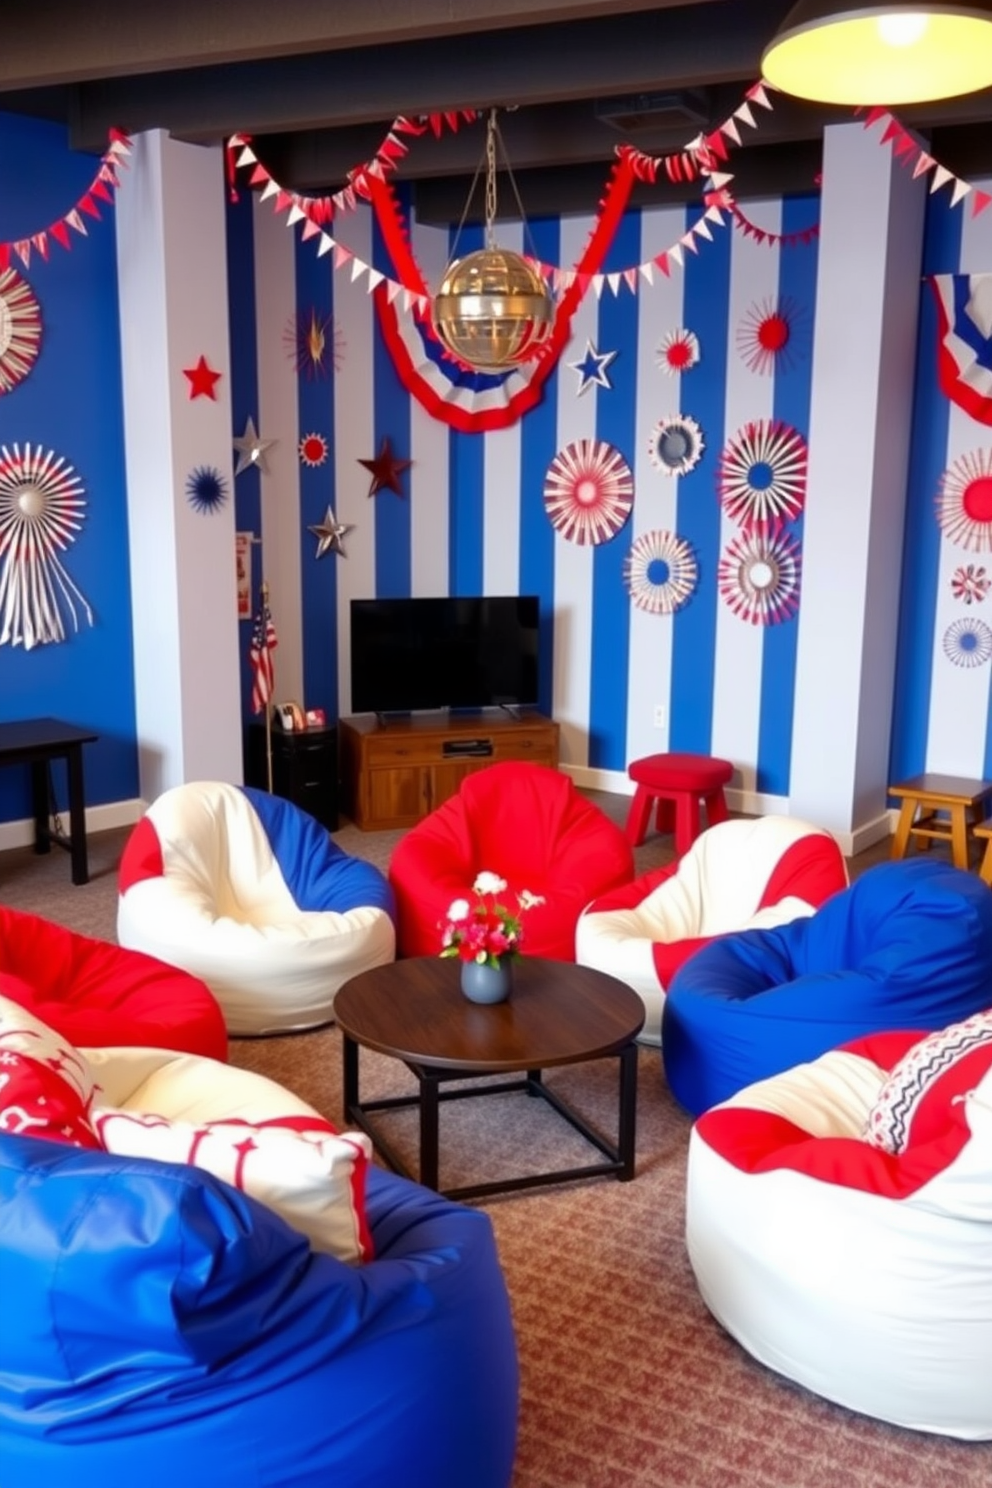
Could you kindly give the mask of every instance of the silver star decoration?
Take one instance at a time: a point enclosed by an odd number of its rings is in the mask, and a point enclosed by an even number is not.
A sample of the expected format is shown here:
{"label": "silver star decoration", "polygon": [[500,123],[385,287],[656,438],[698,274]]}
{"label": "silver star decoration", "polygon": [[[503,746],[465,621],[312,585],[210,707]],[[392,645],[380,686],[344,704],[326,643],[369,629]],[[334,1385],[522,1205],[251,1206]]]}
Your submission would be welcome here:
{"label": "silver star decoration", "polygon": [[245,469],[253,466],[268,475],[268,468],[265,458],[265,451],[277,441],[271,440],[263,440],[258,434],[251,416],[248,416],[243,435],[232,440],[233,446],[239,453],[235,473],[235,477]]}
{"label": "silver star decoration", "polygon": [[348,557],[342,545],[343,537],[353,529],[353,524],[342,524],[337,521],[332,508],[328,505],[322,523],[308,526],[308,530],[319,538],[315,558],[322,558],[328,551],[338,553],[344,557]]}
{"label": "silver star decoration", "polygon": [[567,364],[579,374],[580,382],[577,395],[581,396],[592,386],[599,386],[612,391],[612,384],[605,371],[617,355],[617,351],[598,353],[591,340],[587,340],[585,354],[581,360]]}

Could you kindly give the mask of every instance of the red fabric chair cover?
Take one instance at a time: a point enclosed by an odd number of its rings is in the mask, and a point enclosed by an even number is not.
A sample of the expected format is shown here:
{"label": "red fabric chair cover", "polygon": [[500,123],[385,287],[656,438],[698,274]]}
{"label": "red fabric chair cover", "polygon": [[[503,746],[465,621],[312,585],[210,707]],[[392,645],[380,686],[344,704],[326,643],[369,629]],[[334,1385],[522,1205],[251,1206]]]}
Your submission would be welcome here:
{"label": "red fabric chair cover", "polygon": [[527,910],[523,923],[523,954],[574,962],[576,921],[582,909],[593,897],[633,877],[633,854],[623,831],[577,790],[569,776],[551,768],[525,762],[507,762],[490,766],[466,777],[457,793],[411,829],[394,850],[388,874],[397,899],[399,955],[436,955],[440,948],[440,923],[453,899],[471,896],[472,883],[480,871],[492,871],[507,881],[506,903],[514,906],[516,894],[525,889],[545,897],[545,903]]}
{"label": "red fabric chair cover", "polygon": [[224,1060],[227,1055],[227,1034],[219,1005],[203,982],[148,955],[77,933],[38,916],[0,906],[0,993],[19,1002],[74,1045],[88,1047],[135,1045],[169,1049]]}

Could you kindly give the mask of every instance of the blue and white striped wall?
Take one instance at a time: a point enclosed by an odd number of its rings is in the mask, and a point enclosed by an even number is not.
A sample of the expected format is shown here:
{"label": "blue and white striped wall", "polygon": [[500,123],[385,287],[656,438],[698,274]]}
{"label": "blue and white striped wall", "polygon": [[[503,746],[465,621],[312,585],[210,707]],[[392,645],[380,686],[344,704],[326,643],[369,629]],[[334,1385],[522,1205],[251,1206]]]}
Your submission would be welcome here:
{"label": "blue and white striped wall", "polygon": [[[453,432],[429,416],[402,388],[379,336],[365,276],[353,284],[348,266],[337,271],[261,200],[232,209],[238,232],[251,234],[258,308],[256,347],[242,374],[235,362],[235,406],[243,407],[241,387],[256,384],[261,432],[282,442],[260,485],[262,551],[279,637],[276,690],[342,714],[350,711],[348,601],[363,596],[537,592],[550,626],[544,708],[562,724],[562,762],[584,780],[621,784],[628,759],[662,748],[712,750],[738,761],[742,793],[788,796],[796,621],[762,629],[737,618],[717,596],[716,571],[721,550],[738,530],[720,511],[714,477],[722,444],[748,420],[779,418],[807,434],[817,255],[816,240],[806,246],[769,246],[724,227],[679,269],[634,293],[588,292],[574,319],[572,337],[538,407],[510,429],[476,436]],[[634,473],[635,505],[628,525],[608,544],[588,548],[565,541],[550,525],[542,505],[545,473],[558,450],[582,437],[604,440],[621,451]],[[675,616],[652,615],[631,604],[622,567],[635,537],[654,529],[672,530],[692,543],[701,570],[697,592]],[[737,327],[753,307],[784,295],[799,308],[805,353],[791,369],[764,376],[749,369],[736,346]],[[312,305],[332,311],[344,349],[341,370],[325,381],[295,375],[280,340],[294,306],[306,313]],[[607,271],[645,262],[680,240],[698,209],[666,208],[628,212],[605,265]],[[704,459],[684,478],[665,475],[651,462],[652,433],[660,417],[691,414],[705,433]],[[593,225],[590,217],[530,222],[530,239],[542,260],[569,265],[577,259]],[[767,232],[797,232],[816,223],[817,200],[749,202],[749,214]],[[384,436],[411,467],[402,477],[404,498],[386,490],[370,500],[368,472],[357,462],[374,454]],[[663,335],[681,324],[697,333],[702,362],[679,379],[663,372],[656,356]],[[386,269],[370,214],[362,209],[333,227],[358,258]],[[305,530],[329,505],[352,530],[345,539],[346,557],[315,558],[316,540]],[[578,394],[579,376],[568,364],[581,358],[587,341],[617,355],[607,371],[613,387]],[[448,234],[415,224],[413,250],[432,283],[437,283],[449,250]],[[315,429],[332,442],[332,461],[316,472],[300,467],[294,443]],[[500,225],[501,246],[524,248],[522,228]],[[257,510],[246,493],[237,525],[254,525]],[[667,725],[653,725],[660,704]]]}

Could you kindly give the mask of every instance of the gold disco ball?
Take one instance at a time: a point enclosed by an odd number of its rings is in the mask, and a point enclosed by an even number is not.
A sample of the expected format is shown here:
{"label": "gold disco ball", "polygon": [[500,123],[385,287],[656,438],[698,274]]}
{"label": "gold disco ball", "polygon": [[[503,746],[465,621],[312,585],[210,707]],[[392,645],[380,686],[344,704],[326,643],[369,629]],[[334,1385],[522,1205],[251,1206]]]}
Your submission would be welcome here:
{"label": "gold disco ball", "polygon": [[548,287],[538,271],[519,254],[490,245],[453,262],[447,270],[432,305],[432,322],[439,340],[461,361],[477,371],[491,371],[512,367],[532,357],[550,336],[554,318],[554,304]]}

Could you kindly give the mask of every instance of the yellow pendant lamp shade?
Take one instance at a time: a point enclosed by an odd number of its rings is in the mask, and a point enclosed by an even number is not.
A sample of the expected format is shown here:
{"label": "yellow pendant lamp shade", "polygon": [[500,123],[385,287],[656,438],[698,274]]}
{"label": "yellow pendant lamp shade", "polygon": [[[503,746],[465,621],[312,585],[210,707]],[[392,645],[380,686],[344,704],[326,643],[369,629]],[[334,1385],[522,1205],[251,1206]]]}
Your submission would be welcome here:
{"label": "yellow pendant lamp shade", "polygon": [[762,75],[772,86],[800,98],[839,105],[901,105],[958,96],[992,86],[992,0],[969,4],[933,3],[844,4],[842,0],[802,0],[788,13],[762,58]]}

